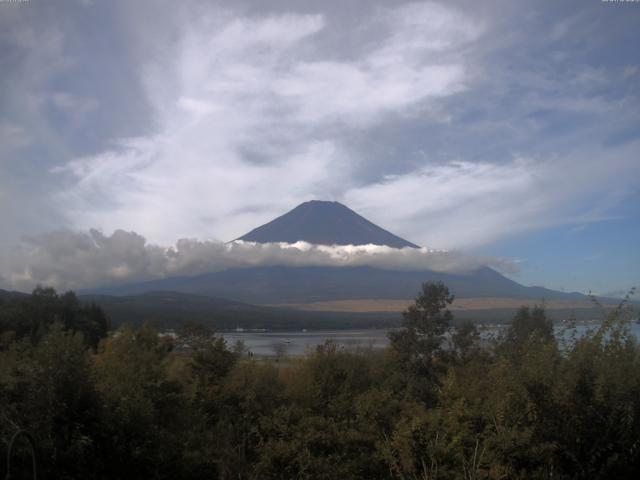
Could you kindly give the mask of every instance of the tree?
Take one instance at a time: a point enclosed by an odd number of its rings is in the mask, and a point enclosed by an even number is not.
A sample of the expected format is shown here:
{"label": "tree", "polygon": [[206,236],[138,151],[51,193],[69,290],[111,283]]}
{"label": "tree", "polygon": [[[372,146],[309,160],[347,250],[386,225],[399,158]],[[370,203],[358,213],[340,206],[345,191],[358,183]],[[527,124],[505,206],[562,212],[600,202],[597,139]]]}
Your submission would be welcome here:
{"label": "tree", "polygon": [[511,324],[506,334],[506,339],[507,343],[513,346],[519,346],[523,345],[533,336],[543,341],[548,341],[554,339],[553,330],[553,324],[551,320],[547,318],[544,306],[535,305],[532,310],[527,306],[520,307],[513,319]]}
{"label": "tree", "polygon": [[100,340],[106,336],[109,327],[107,318],[101,308],[94,304],[85,305],[80,302],[74,292],[70,291],[60,295],[52,288],[46,288],[39,286],[29,296],[14,299],[0,306],[0,349],[10,341],[28,338],[34,344],[44,337],[54,323],[61,323],[65,330],[81,333],[85,343],[95,349]]}
{"label": "tree", "polygon": [[[36,438],[41,463],[39,472],[50,478],[96,478],[93,473],[101,468],[101,462],[96,458],[100,449],[96,441],[97,433],[101,431],[101,421],[102,405],[93,379],[91,357],[80,334],[65,331],[60,323],[54,323],[36,346],[25,340],[13,343],[7,351],[0,353],[0,450],[4,451],[8,439],[19,429],[26,429]],[[27,475],[16,478],[31,478]]]}
{"label": "tree", "polygon": [[182,385],[168,376],[171,346],[167,339],[160,337],[148,323],[136,330],[126,325],[120,328],[118,332],[101,343],[99,351],[94,360],[94,372],[97,388],[105,408],[103,430],[98,433],[104,438],[99,453],[104,460],[103,478],[181,478],[180,471],[183,464],[184,433],[191,427],[188,405],[184,398]]}
{"label": "tree", "polygon": [[480,333],[476,327],[472,322],[467,321],[456,328],[451,338],[452,344],[452,353],[458,363],[464,363],[470,360],[474,355],[480,351]]}
{"label": "tree", "polygon": [[432,396],[430,392],[431,386],[437,383],[437,375],[441,370],[440,366],[443,355],[442,347],[444,336],[448,329],[453,316],[447,307],[453,302],[454,297],[449,291],[448,287],[441,282],[427,282],[422,284],[422,291],[413,304],[403,312],[403,322],[400,330],[390,332],[389,336],[391,344],[399,370],[404,371],[410,391],[420,398],[426,399]]}
{"label": "tree", "polygon": [[239,354],[228,349],[224,338],[205,325],[189,321],[182,324],[178,332],[179,342],[191,352],[190,361],[191,369],[201,388],[209,389],[213,388],[217,390],[219,383],[232,369],[238,359]]}

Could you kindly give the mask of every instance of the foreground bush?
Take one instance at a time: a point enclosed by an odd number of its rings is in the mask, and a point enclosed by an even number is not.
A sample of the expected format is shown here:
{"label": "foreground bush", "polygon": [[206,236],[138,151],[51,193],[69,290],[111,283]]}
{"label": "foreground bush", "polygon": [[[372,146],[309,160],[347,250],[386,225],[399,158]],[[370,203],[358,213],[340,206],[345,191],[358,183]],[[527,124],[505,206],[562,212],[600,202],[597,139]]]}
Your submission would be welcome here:
{"label": "foreground bush", "polygon": [[[86,341],[84,321],[63,322],[38,309],[47,322],[32,335],[8,321],[14,334],[0,352],[0,443],[4,448],[16,428],[27,428],[37,439],[41,453],[40,471],[49,478],[248,479],[581,479],[636,478],[640,470],[640,352],[623,306],[611,313],[599,327],[581,338],[556,337],[542,308],[520,309],[507,333],[487,344],[471,324],[451,330],[448,306],[453,299],[443,284],[426,284],[414,306],[404,314],[404,328],[391,336],[391,347],[385,351],[349,351],[329,342],[305,357],[281,363],[243,358],[228,349],[223,340],[202,326],[185,325],[177,340],[162,338],[149,325],[138,329],[124,327],[99,341]],[[59,304],[49,291],[50,308],[59,308]]]}

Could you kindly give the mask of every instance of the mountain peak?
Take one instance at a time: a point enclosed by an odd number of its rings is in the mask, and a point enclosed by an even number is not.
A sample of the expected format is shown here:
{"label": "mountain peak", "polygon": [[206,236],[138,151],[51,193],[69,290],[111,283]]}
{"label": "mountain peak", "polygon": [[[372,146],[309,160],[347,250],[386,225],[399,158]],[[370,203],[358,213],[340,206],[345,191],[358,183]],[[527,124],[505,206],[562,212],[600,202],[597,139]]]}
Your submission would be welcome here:
{"label": "mountain peak", "polygon": [[383,245],[395,248],[411,247],[418,248],[418,246],[401,238],[378,226],[361,216],[346,206],[336,201],[310,200],[301,204],[292,210],[268,223],[257,228],[237,239],[240,240],[261,243],[279,242],[294,243],[298,241],[305,241],[309,243],[325,245],[362,245],[366,244]]}
{"label": "mountain peak", "polygon": [[327,200],[310,200],[305,202],[297,206],[299,207],[307,205],[339,205],[348,208],[339,202]]}

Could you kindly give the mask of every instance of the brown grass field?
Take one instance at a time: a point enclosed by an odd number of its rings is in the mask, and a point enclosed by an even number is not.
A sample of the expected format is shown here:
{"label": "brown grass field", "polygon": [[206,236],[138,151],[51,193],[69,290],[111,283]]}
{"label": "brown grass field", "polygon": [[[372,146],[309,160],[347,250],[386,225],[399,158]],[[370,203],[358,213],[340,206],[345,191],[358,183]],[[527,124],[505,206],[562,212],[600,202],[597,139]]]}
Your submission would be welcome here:
{"label": "brown grass field", "polygon": [[[273,304],[268,306],[291,308],[310,311],[371,313],[376,312],[400,312],[406,309],[413,301],[405,299],[351,299],[349,300],[341,300],[305,303]],[[541,303],[540,299],[483,298],[461,298],[455,300],[449,309],[453,311],[474,310],[516,309],[524,305],[532,306]],[[568,300],[552,300],[543,302],[546,308],[562,310],[593,309],[595,305],[589,300],[582,301]]]}

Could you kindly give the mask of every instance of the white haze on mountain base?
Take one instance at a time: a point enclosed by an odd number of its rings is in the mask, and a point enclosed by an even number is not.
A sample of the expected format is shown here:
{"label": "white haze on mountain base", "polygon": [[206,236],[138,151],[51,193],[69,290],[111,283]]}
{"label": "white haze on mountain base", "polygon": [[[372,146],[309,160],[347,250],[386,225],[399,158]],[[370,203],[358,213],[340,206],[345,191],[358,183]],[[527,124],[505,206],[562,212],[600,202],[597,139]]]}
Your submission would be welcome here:
{"label": "white haze on mountain base", "polygon": [[226,243],[208,240],[180,239],[171,248],[147,243],[145,238],[137,233],[118,230],[109,235],[93,229],[88,232],[57,231],[38,236],[25,238],[24,242],[0,258],[0,288],[26,291],[40,284],[60,289],[80,289],[164,278],[174,276],[188,276],[234,268],[258,267],[279,265],[295,267],[312,266],[346,267],[367,266],[398,270],[431,270],[440,272],[463,273],[488,265],[504,272],[515,272],[516,268],[513,262],[497,258],[472,256],[453,251],[442,251],[408,247],[400,249],[376,245],[316,245],[301,241],[293,244],[281,243],[258,243],[238,241]]}

